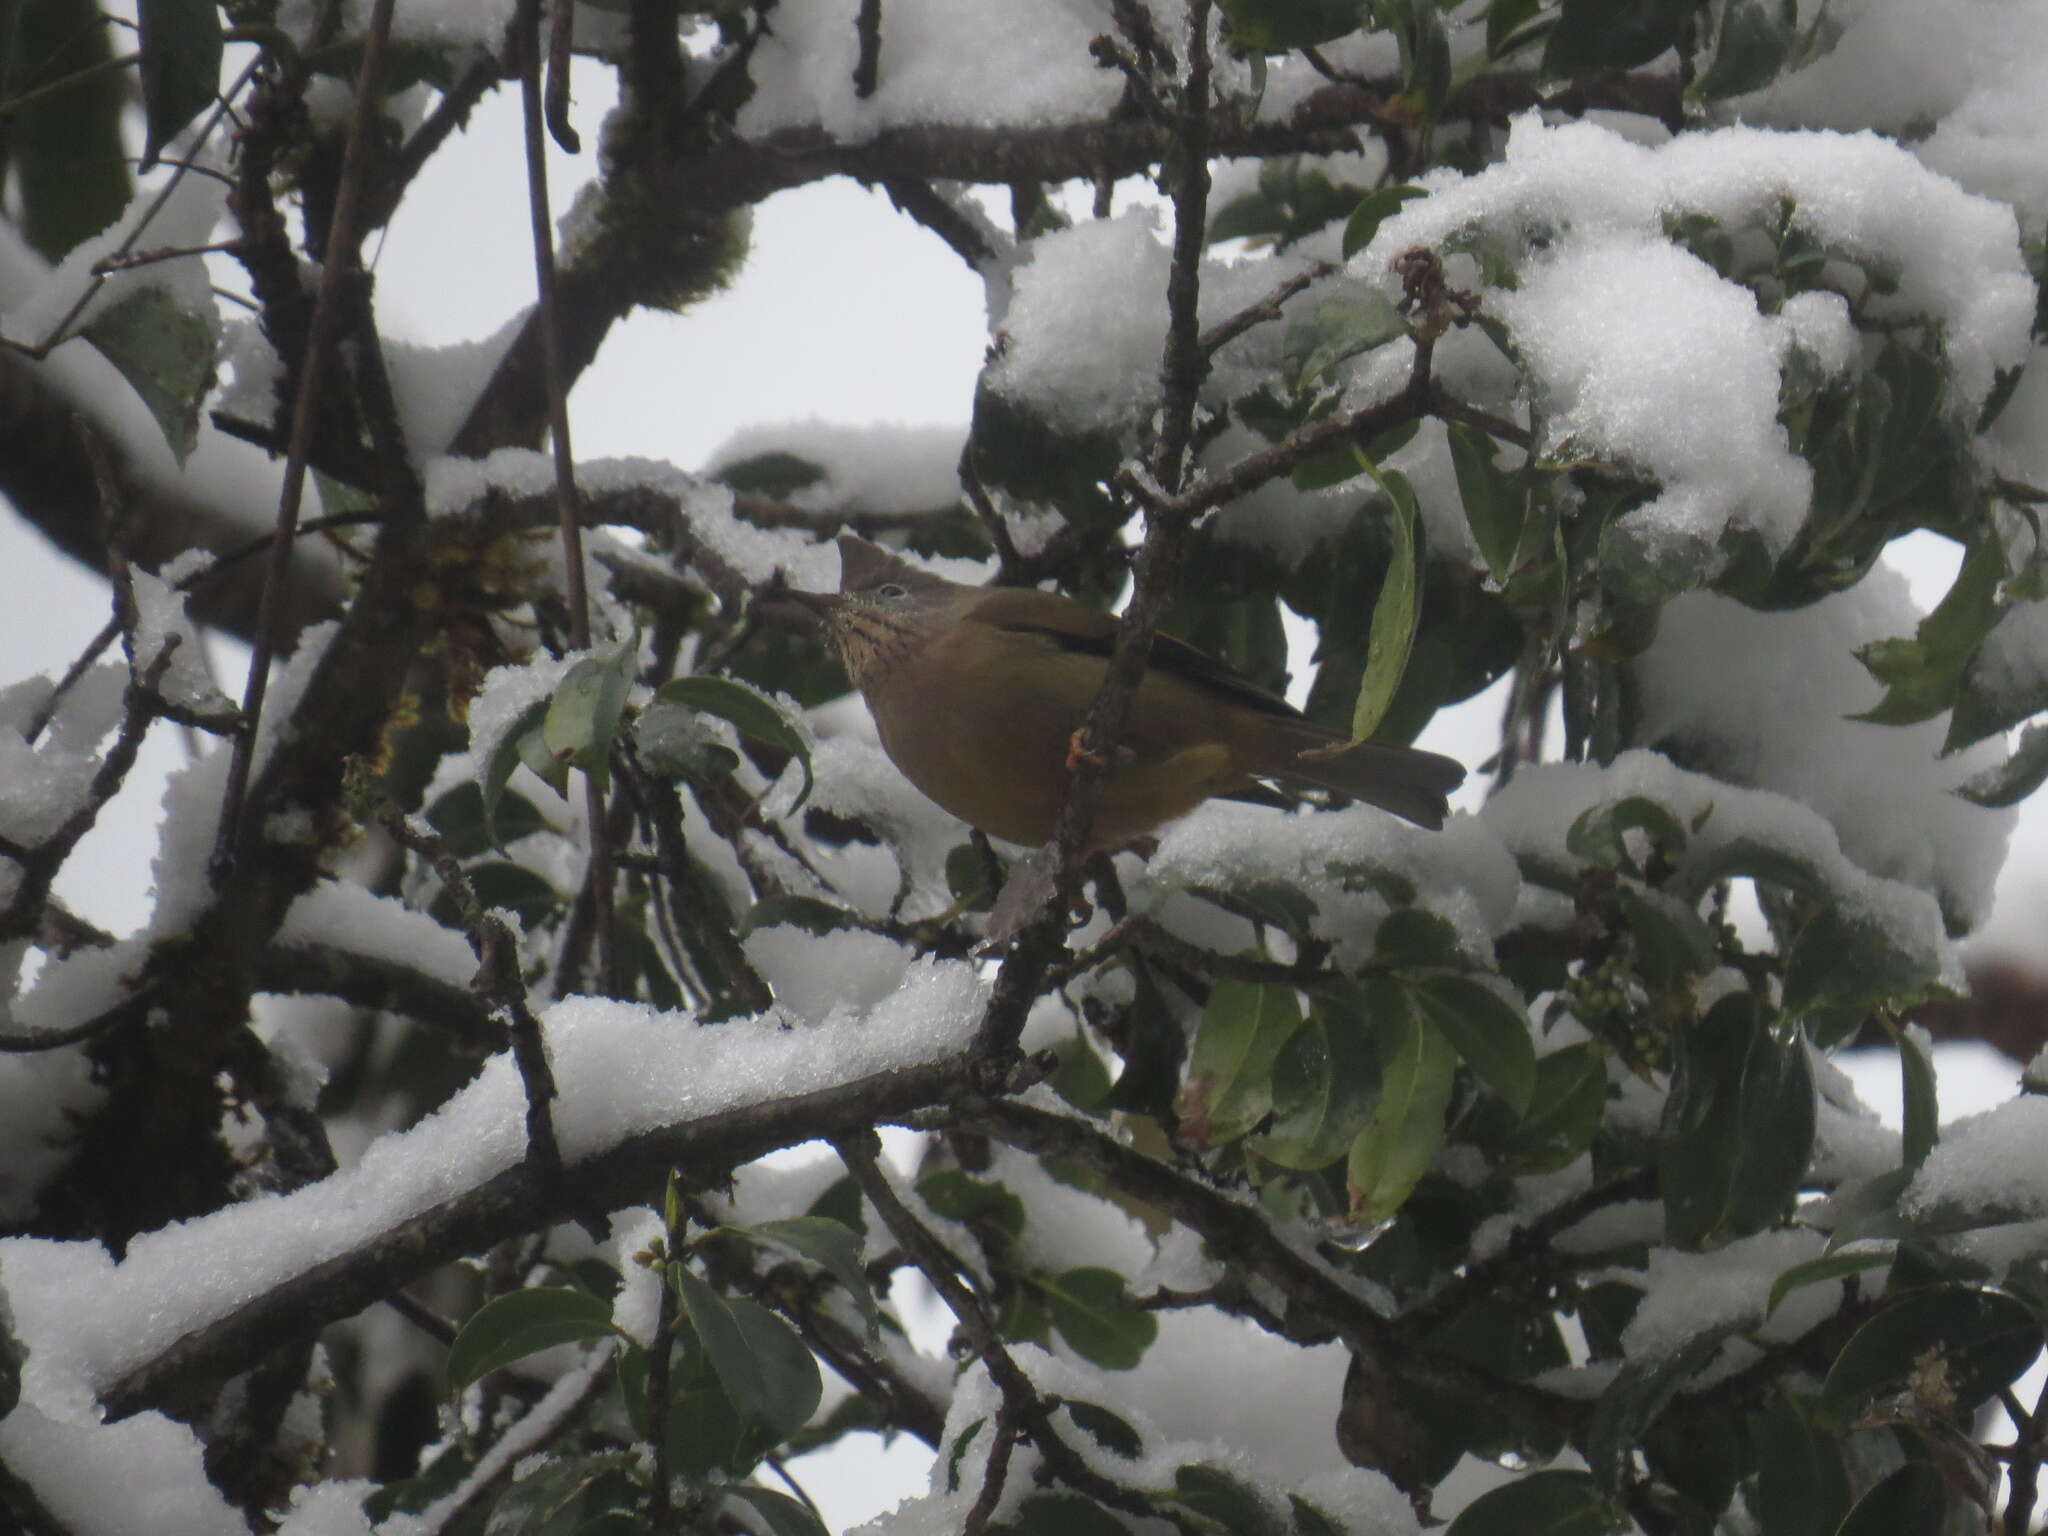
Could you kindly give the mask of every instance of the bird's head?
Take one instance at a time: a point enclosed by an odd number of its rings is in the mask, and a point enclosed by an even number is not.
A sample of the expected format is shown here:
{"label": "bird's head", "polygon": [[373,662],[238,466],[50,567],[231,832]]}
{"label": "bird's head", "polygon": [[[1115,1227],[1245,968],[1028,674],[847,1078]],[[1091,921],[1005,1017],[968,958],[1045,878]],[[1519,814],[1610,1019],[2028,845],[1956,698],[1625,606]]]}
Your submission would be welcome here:
{"label": "bird's head", "polygon": [[837,539],[842,566],[840,591],[828,594],[789,589],[780,595],[815,615],[838,648],[855,685],[863,688],[951,621],[960,598],[973,590],[919,569],[872,542],[848,532]]}

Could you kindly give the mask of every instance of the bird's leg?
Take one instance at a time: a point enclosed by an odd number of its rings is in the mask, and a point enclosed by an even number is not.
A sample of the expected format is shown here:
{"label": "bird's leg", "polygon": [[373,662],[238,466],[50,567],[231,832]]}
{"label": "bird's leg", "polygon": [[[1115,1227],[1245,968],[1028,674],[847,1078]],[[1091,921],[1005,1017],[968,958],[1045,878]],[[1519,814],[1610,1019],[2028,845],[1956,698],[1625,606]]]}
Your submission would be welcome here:
{"label": "bird's leg", "polygon": [[1065,764],[1067,770],[1070,774],[1084,762],[1097,767],[1106,766],[1107,760],[1087,745],[1088,730],[1085,724],[1072,733],[1069,740]]}
{"label": "bird's leg", "polygon": [[1070,774],[1083,762],[1097,767],[1108,765],[1127,766],[1136,760],[1137,752],[1128,745],[1119,745],[1112,756],[1106,757],[1092,749],[1088,742],[1088,728],[1084,725],[1074,730],[1069,739],[1065,767]]}

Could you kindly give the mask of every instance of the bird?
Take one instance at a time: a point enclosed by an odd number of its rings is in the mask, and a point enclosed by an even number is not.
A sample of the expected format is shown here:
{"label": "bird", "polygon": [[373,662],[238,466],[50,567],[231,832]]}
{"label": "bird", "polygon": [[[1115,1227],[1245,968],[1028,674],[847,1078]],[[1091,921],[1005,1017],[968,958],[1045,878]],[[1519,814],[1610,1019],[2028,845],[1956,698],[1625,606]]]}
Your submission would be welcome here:
{"label": "bird", "polygon": [[[919,791],[950,813],[993,837],[1030,847],[1049,843],[1064,799],[1081,727],[1109,669],[1119,620],[1063,594],[1030,588],[963,585],[919,568],[850,532],[838,537],[842,579],[838,594],[784,588],[781,594],[817,616],[869,708],[885,753]],[[1455,759],[1414,748],[1348,738],[1313,721],[1216,658],[1164,634],[1158,636],[1103,783],[1090,846],[1119,848],[1218,796],[1287,805],[1263,781],[1293,792],[1314,787],[1362,800],[1426,829],[1440,829],[1465,770]]]}

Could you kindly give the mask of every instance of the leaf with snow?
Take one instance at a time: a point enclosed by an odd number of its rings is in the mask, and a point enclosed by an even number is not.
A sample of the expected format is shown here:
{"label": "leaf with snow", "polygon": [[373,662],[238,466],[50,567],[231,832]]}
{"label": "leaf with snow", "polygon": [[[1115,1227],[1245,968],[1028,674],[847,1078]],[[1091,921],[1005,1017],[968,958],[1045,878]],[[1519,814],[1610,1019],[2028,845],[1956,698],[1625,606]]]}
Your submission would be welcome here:
{"label": "leaf with snow", "polygon": [[100,312],[82,332],[130,385],[158,423],[176,460],[183,465],[196,446],[201,405],[214,377],[216,339],[214,327],[207,319],[184,310],[163,288],[141,287]]}
{"label": "leaf with snow", "polygon": [[554,1345],[606,1338],[613,1333],[610,1302],[580,1289],[568,1287],[536,1287],[509,1292],[486,1303],[465,1321],[450,1348],[446,1369],[451,1392],[458,1393],[491,1371]]}
{"label": "leaf with snow", "polygon": [[1158,1321],[1152,1314],[1134,1307],[1127,1297],[1123,1278],[1112,1270],[1096,1266],[1084,1266],[1033,1282],[1044,1297],[1051,1320],[1067,1344],[1090,1362],[1106,1370],[1129,1370],[1135,1368],[1158,1335]]}
{"label": "leaf with snow", "polygon": [[136,11],[141,45],[141,79],[145,125],[145,144],[140,170],[150,171],[171,141],[202,111],[213,105],[218,95],[223,48],[223,33],[217,0],[138,0]]}
{"label": "leaf with snow", "polygon": [[802,786],[790,810],[800,809],[811,794],[814,784],[810,742],[770,698],[743,683],[720,677],[694,675],[670,680],[656,691],[656,699],[685,706],[726,720],[743,734],[790,754],[797,761],[802,777]]}

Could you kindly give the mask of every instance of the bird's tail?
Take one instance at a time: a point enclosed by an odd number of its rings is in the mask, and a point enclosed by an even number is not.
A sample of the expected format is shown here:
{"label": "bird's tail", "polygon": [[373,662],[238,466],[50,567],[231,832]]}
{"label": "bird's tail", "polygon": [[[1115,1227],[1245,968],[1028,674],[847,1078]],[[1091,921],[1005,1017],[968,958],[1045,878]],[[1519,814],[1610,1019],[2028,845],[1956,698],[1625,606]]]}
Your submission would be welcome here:
{"label": "bird's tail", "polygon": [[1271,776],[1285,785],[1317,787],[1361,800],[1431,830],[1440,829],[1448,812],[1447,795],[1467,777],[1464,767],[1452,758],[1414,748],[1367,741],[1346,746],[1317,726],[1287,742],[1292,760],[1271,769]]}

